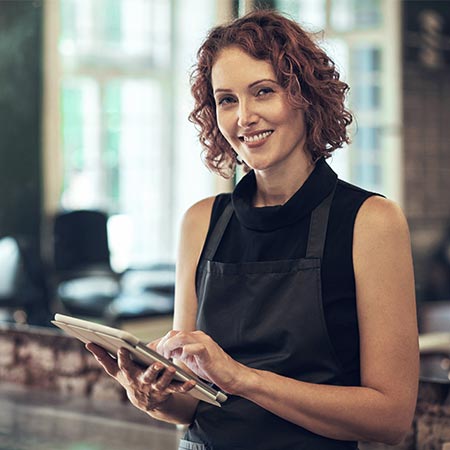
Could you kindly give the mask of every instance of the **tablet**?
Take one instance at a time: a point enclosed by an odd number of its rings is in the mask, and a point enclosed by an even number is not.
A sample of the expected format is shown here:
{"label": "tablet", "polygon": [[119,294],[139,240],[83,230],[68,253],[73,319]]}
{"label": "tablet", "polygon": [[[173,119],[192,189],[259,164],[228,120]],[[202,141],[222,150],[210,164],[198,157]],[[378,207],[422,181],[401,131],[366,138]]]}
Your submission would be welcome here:
{"label": "tablet", "polygon": [[118,349],[122,347],[130,351],[133,360],[137,363],[145,367],[155,362],[159,362],[165,367],[173,366],[176,370],[174,377],[177,381],[184,382],[192,379],[196,381],[196,385],[188,394],[198,399],[220,407],[220,404],[226,401],[227,397],[224,393],[213,388],[198,378],[189,374],[177,366],[171,361],[148,347],[136,337],[128,332],[93,322],[57,313],[52,321],[53,324],[85,343],[92,342],[103,348],[116,358]]}

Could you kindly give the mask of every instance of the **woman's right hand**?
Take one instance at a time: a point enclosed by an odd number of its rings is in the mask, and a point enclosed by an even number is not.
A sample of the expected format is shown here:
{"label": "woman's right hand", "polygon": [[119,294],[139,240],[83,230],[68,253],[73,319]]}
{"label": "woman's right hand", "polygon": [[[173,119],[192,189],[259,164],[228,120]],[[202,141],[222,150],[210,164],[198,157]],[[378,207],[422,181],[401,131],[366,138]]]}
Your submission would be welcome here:
{"label": "woman's right hand", "polygon": [[[132,361],[130,352],[123,348],[119,350],[117,360],[112,357],[102,348],[92,343],[87,343],[86,347],[94,356],[108,374],[118,381],[126,390],[128,398],[134,406],[146,412],[158,410],[170,398],[173,393],[186,393],[192,389],[195,385],[195,381],[190,381],[182,383],[174,380],[175,368],[171,367],[166,368],[161,364],[156,362],[145,369],[138,365]],[[153,347],[153,343],[148,346]]]}

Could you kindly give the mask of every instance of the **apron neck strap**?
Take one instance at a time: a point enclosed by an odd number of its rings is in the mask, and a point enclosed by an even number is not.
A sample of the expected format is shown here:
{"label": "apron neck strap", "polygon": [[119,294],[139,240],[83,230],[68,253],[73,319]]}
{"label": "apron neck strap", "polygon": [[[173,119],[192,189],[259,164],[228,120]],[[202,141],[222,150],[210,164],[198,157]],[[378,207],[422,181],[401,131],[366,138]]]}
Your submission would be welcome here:
{"label": "apron neck strap", "polygon": [[207,260],[213,260],[214,257],[223,235],[231,217],[233,212],[233,208],[231,200],[228,204],[227,204],[220,217],[213,229],[204,254]]}
{"label": "apron neck strap", "polygon": [[306,258],[322,258],[325,244],[329,213],[336,188],[337,181],[331,192],[312,212],[311,216],[308,241],[306,253]]}

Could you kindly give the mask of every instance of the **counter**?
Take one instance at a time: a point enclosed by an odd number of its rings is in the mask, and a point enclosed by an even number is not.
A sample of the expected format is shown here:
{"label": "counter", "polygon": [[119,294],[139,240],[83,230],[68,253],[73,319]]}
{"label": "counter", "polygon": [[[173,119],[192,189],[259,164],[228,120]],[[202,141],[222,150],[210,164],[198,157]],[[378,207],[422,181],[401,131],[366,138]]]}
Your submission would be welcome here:
{"label": "counter", "polygon": [[[152,419],[129,404],[123,389],[99,367],[95,360],[79,341],[55,330],[20,327],[4,327],[0,327],[0,450],[141,450],[176,450],[179,434],[175,427]],[[444,443],[450,443],[450,358],[445,355],[433,355],[421,361],[421,378],[415,418],[407,437],[400,445],[393,447],[370,443],[360,443],[360,450],[441,450]]]}
{"label": "counter", "polygon": [[145,414],[130,405],[112,400],[96,401],[83,397],[77,398],[7,383],[0,386],[0,450],[150,450],[177,450],[179,437],[177,430],[172,426],[154,422]]}

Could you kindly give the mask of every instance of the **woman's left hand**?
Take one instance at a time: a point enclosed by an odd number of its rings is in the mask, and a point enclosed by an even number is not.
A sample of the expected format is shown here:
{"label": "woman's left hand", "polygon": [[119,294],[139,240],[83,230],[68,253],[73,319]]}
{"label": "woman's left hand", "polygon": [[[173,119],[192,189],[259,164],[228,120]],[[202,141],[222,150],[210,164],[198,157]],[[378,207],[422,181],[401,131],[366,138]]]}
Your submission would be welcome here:
{"label": "woman's left hand", "polygon": [[177,359],[183,363],[199,377],[214,384],[227,393],[237,393],[237,385],[238,381],[243,379],[243,374],[248,368],[233,359],[209,336],[201,331],[188,332],[171,330],[159,342],[157,346],[157,352],[168,358]]}

